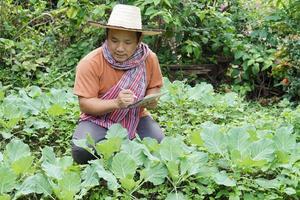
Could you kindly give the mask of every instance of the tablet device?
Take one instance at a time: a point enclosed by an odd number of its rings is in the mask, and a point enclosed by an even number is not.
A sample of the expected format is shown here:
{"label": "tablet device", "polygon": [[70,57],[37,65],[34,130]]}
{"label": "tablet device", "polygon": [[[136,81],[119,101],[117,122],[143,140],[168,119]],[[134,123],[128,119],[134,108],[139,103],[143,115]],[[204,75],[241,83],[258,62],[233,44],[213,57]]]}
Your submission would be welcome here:
{"label": "tablet device", "polygon": [[127,107],[127,108],[131,108],[143,105],[146,103],[150,102],[160,97],[165,94],[167,93],[165,91],[164,93],[160,93],[152,94],[148,95],[132,104]]}

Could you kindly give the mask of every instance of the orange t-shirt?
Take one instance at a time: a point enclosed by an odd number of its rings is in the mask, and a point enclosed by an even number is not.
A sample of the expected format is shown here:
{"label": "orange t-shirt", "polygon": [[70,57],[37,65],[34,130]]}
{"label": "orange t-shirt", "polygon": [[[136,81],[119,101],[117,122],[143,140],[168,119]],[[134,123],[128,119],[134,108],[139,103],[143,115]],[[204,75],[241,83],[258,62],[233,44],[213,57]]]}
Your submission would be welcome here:
{"label": "orange t-shirt", "polygon": [[[87,98],[98,97],[102,96],[112,87],[118,83],[122,76],[125,72],[125,70],[118,70],[111,67],[111,64],[106,61],[103,55],[103,52],[101,46],[91,52],[82,59],[79,63],[76,69],[76,76],[73,91],[75,95]],[[146,94],[148,89],[159,88],[163,86],[163,81],[158,59],[155,53],[154,54],[151,50],[148,57],[147,57],[145,62],[146,66]],[[142,107],[140,116],[144,116],[148,114],[146,110]]]}

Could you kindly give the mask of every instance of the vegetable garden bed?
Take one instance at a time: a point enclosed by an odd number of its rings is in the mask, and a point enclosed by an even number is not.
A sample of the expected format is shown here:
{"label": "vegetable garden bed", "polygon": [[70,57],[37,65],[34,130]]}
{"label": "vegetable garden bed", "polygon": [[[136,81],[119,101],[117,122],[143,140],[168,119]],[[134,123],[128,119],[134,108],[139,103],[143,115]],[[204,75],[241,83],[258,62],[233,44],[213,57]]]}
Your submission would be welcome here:
{"label": "vegetable garden bed", "polygon": [[[270,110],[259,105],[246,103],[236,93],[216,94],[210,84],[202,83],[192,87],[179,81],[172,83],[165,79],[165,86],[163,90],[169,94],[162,97],[158,108],[153,112],[153,116],[162,126],[167,137],[159,145],[154,139],[136,140],[131,141],[126,138],[126,130],[117,124],[110,128],[107,139],[97,144],[90,139],[77,141],[77,144],[88,148],[86,144],[94,145],[100,157],[86,165],[79,166],[73,163],[70,153],[70,145],[69,140],[79,113],[75,105],[76,99],[68,91],[58,90],[43,92],[36,87],[13,94],[6,94],[0,107],[2,115],[1,143],[0,164],[0,199],[41,199],[115,199],[119,198],[126,199],[205,199],[209,198],[222,199],[297,199],[299,195],[299,166],[300,156],[299,134],[300,108],[291,109],[287,101],[282,101]],[[35,144],[31,141],[40,139],[47,136],[56,138],[54,147],[45,140]],[[69,119],[67,126],[60,119]],[[62,94],[69,98],[55,98]],[[55,137],[53,132],[50,127],[55,127]]]}

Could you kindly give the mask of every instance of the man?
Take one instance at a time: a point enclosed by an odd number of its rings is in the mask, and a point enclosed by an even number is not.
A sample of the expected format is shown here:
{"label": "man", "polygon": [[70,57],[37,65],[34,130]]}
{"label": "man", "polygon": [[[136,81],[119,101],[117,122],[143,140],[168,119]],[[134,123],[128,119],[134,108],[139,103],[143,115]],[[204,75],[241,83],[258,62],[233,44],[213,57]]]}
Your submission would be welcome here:
{"label": "man", "polygon": [[[148,31],[142,29],[140,8],[133,6],[118,4],[113,9],[107,24],[106,25],[95,22],[89,22],[93,25],[107,29],[106,40],[102,46],[91,52],[80,61],[77,67],[74,88],[74,94],[78,96],[81,113],[79,123],[73,135],[73,140],[86,138],[87,133],[91,135],[93,139],[97,142],[104,139],[108,128],[115,123],[119,123],[128,130],[128,135],[129,139],[134,139],[137,133],[141,138],[148,137],[154,138],[160,142],[164,136],[159,126],[151,117],[145,108],[151,109],[155,107],[158,102],[154,101],[138,107],[128,108],[128,106],[147,95],[152,94],[159,93],[163,84],[161,72],[156,54],[151,51],[146,44],[141,42],[143,35],[152,35],[159,34],[159,31]],[[78,163],[83,164],[95,157],[85,150],[73,144],[72,149],[72,153],[74,160]]]}

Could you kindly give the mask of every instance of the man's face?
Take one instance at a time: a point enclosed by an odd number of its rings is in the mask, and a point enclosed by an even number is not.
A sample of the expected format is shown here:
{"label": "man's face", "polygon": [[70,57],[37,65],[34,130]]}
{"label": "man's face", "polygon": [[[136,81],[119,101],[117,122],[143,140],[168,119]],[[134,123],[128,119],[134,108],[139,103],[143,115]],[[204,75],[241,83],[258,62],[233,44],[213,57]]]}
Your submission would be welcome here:
{"label": "man's face", "polygon": [[113,29],[109,29],[108,31],[108,35],[107,39],[108,43],[108,47],[114,59],[119,62],[123,62],[125,61],[132,56],[136,49],[139,41],[138,41],[136,32],[128,31]]}

